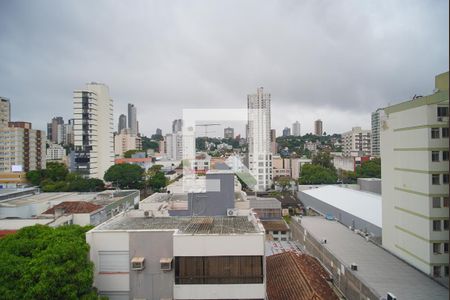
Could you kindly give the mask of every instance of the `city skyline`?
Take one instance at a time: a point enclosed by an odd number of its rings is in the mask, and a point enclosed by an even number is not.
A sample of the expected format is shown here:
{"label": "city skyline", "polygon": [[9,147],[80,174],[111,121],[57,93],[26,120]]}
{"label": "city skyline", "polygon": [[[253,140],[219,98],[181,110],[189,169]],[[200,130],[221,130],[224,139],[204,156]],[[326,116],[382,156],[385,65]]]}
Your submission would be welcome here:
{"label": "city skyline", "polygon": [[[370,112],[418,95],[430,94],[433,76],[448,70],[448,2],[392,1],[377,4],[360,2],[319,4],[311,2],[302,4],[279,2],[258,3],[259,14],[253,14],[256,2],[239,3],[235,2],[208,4],[200,2],[170,4],[157,2],[135,2],[133,6],[123,4],[75,2],[53,3],[42,1],[36,3],[1,2],[0,7],[0,95],[13,102],[12,119],[31,121],[36,129],[45,130],[46,122],[56,115],[72,119],[72,90],[94,80],[107,84],[114,102],[114,118],[115,122],[130,102],[139,107],[140,131],[149,137],[157,127],[168,133],[171,125],[167,120],[181,118],[183,108],[244,108],[246,95],[261,85],[271,91],[273,104],[272,113],[273,127],[279,132],[287,125],[301,119],[303,134],[313,131],[313,120],[323,119],[326,133],[342,133],[355,126],[370,128]],[[111,18],[116,21],[107,27],[100,26]],[[29,103],[39,103],[39,107],[32,107]],[[265,22],[269,16],[273,23]]]}

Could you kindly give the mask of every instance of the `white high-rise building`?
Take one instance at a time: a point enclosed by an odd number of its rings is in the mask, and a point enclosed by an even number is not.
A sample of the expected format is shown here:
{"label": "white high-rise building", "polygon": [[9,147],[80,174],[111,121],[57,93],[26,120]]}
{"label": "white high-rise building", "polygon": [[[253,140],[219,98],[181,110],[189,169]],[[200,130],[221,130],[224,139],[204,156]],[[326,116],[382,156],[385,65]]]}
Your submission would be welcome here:
{"label": "white high-rise building", "polygon": [[182,160],[183,158],[183,135],[181,131],[178,131],[180,132],[170,134],[166,134],[165,138],[166,144],[166,155],[168,159],[175,160]]}
{"label": "white high-rise building", "polygon": [[301,126],[299,122],[297,120],[294,124],[293,122],[292,129],[292,135],[295,136],[300,136],[301,134]]}
{"label": "white high-rise building", "polygon": [[272,182],[272,168],[271,139],[270,135],[271,131],[271,95],[264,92],[262,87],[257,89],[257,94],[247,95],[248,109],[248,162],[249,166],[248,167],[251,173],[255,178],[257,182],[255,188],[256,191],[264,191],[269,188]]}
{"label": "white high-rise building", "polygon": [[383,246],[417,268],[448,285],[449,261],[448,247],[449,239],[449,104],[449,72],[436,76],[436,92],[431,95],[414,99],[385,108],[381,123],[382,211],[382,240]]}
{"label": "white high-rise building", "polygon": [[362,130],[361,127],[353,127],[351,131],[346,132],[342,134],[343,147],[342,150],[344,156],[363,156],[371,154],[371,130]]}
{"label": "white high-rise building", "polygon": [[371,116],[371,125],[372,129],[371,136],[371,140],[372,156],[380,157],[380,118],[383,116],[384,112],[382,108],[380,108],[373,112]]}
{"label": "white high-rise building", "polygon": [[75,157],[75,164],[73,170],[91,178],[96,178],[103,179],[104,174],[110,166],[114,164],[113,124],[113,101],[109,94],[109,89],[105,84],[97,83],[90,83],[82,90],[74,91],[74,135]]}

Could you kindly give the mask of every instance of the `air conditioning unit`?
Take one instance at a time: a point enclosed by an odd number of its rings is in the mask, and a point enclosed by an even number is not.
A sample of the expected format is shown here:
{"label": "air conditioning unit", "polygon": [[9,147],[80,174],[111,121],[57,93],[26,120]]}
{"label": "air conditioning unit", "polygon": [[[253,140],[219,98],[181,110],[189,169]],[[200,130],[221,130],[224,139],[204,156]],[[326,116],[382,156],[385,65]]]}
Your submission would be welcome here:
{"label": "air conditioning unit", "polygon": [[351,266],[351,270],[356,271],[358,270],[358,267],[356,263],[352,263]]}
{"label": "air conditioning unit", "polygon": [[172,264],[173,258],[171,257],[167,258],[161,258],[160,261],[160,270],[165,271],[171,271],[172,269]]}
{"label": "air conditioning unit", "polygon": [[131,261],[131,269],[134,270],[143,270],[145,267],[145,258],[143,257],[133,257]]}
{"label": "air conditioning unit", "polygon": [[237,216],[237,210],[235,209],[227,209],[227,216]]}

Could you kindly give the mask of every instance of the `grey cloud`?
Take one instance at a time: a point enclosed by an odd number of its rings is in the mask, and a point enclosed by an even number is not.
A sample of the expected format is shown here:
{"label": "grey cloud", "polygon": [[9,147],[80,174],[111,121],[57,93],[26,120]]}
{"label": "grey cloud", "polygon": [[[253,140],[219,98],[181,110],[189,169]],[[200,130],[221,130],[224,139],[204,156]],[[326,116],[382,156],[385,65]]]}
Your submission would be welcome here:
{"label": "grey cloud", "polygon": [[[274,113],[273,126],[279,129],[299,119],[305,129],[312,126],[309,121],[319,117],[331,126],[327,131],[342,132],[356,125],[368,126],[371,110],[404,100],[415,94],[426,94],[432,92],[434,75],[448,70],[448,1],[312,1],[47,1],[0,1],[0,95],[11,98],[13,105],[13,118],[33,121],[35,127],[45,129],[45,124],[53,115],[72,116],[72,91],[91,81],[106,82],[115,101],[115,116],[126,112],[126,102],[132,102],[137,106],[140,126],[145,134],[151,134],[157,126],[168,131],[171,120],[181,116],[183,108],[218,107],[236,108],[246,106],[246,94],[254,92],[259,85],[271,93]],[[343,120],[336,120],[336,116],[342,116]]]}

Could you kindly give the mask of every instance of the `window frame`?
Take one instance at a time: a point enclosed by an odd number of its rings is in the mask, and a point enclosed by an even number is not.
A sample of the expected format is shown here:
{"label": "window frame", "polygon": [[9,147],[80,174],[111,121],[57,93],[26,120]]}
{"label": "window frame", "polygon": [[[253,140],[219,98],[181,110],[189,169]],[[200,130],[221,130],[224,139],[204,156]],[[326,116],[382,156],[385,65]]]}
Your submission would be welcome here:
{"label": "window frame", "polygon": [[435,128],[431,128],[431,139],[439,139],[440,137],[440,129],[436,127]]}

